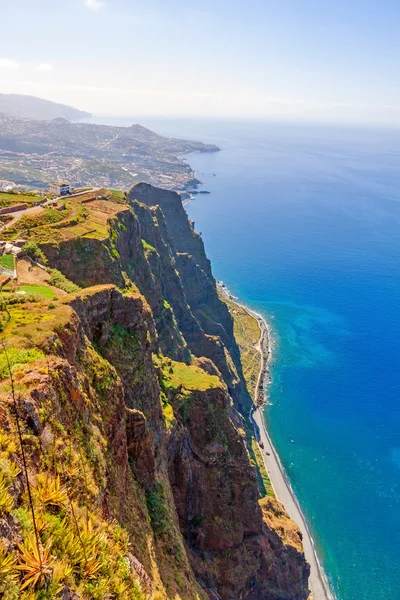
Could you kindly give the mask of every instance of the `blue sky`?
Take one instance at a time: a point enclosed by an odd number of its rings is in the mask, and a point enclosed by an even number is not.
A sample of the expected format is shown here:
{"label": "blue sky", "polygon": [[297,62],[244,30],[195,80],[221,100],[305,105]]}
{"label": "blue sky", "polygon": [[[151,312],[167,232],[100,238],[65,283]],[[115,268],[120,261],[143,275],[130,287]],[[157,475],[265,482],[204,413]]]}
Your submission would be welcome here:
{"label": "blue sky", "polygon": [[2,27],[0,46],[0,91],[32,94],[73,105],[100,114],[137,115],[165,115],[335,120],[339,121],[400,123],[399,37],[400,4],[391,0],[229,0],[34,0],[0,0]]}

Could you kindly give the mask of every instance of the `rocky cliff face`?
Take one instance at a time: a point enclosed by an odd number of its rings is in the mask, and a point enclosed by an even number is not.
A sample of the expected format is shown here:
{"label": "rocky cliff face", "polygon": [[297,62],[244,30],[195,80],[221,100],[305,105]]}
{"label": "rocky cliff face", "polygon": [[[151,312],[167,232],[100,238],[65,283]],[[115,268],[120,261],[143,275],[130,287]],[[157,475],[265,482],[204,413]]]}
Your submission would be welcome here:
{"label": "rocky cliff face", "polygon": [[[58,244],[42,244],[50,264],[85,289],[52,302],[25,305],[30,322],[21,326],[16,312],[7,326],[8,340],[22,352],[35,348],[36,354],[14,368],[19,391],[18,409],[27,443],[29,470],[34,490],[43,476],[69,490],[57,514],[65,515],[64,526],[76,532],[77,544],[88,528],[88,512],[96,530],[104,532],[104,561],[94,574],[83,557],[78,568],[69,547],[63,547],[56,534],[39,533],[71,572],[50,583],[61,597],[90,598],[219,598],[223,600],[306,600],[308,569],[302,550],[300,533],[274,498],[260,500],[255,473],[245,446],[241,410],[248,410],[249,396],[243,381],[239,350],[233,335],[233,322],[226,305],[220,302],[202,240],[189,222],[178,195],[141,184],[133,188],[128,196],[129,206],[122,206],[109,221],[109,234],[105,239],[73,238]],[[9,450],[6,459],[21,471],[14,477],[13,510],[2,513],[0,498],[0,533],[9,552],[17,552],[16,543],[26,538],[27,501],[21,459]],[[6,367],[0,391],[4,428],[11,436],[15,431]],[[52,510],[42,502],[37,509],[46,523],[52,519]],[[21,584],[8,573],[4,580],[11,590]],[[0,554],[0,598],[3,585]],[[114,542],[126,534],[126,543]],[[3,452],[7,440],[0,437]]]}

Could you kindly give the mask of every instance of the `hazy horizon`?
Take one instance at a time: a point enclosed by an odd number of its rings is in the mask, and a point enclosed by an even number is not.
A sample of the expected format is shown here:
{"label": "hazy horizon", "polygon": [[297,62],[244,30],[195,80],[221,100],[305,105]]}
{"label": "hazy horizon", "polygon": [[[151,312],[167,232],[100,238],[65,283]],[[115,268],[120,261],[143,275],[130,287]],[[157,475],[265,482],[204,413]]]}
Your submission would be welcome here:
{"label": "hazy horizon", "polygon": [[3,15],[3,45],[0,54],[0,92],[28,94],[71,105],[96,114],[113,114],[117,116],[144,113],[148,115],[277,119],[353,123],[400,124],[400,101],[397,65],[400,47],[397,30],[400,14],[400,6],[391,0],[369,2],[367,11],[363,0],[339,0],[333,5],[322,5],[316,0],[283,0],[279,3],[262,0],[232,1],[228,10],[224,0],[203,0],[200,6],[196,0],[138,0],[134,3],[124,0],[39,0],[33,4],[26,0],[8,6]]}
{"label": "hazy horizon", "polygon": [[[101,120],[127,121],[132,120],[132,124],[140,124],[139,119],[159,121],[182,121],[193,122],[198,121],[222,123],[281,125],[295,126],[304,127],[308,126],[312,127],[322,126],[349,129],[380,129],[395,130],[400,129],[400,118],[398,123],[388,123],[376,121],[362,121],[338,120],[334,121],[322,118],[306,119],[302,119],[298,117],[275,117],[271,116],[231,115],[209,115],[191,114],[181,115],[177,114],[155,113],[119,114],[113,113],[98,113],[92,112],[92,118],[80,122],[87,122]],[[80,110],[79,106],[71,107]]]}

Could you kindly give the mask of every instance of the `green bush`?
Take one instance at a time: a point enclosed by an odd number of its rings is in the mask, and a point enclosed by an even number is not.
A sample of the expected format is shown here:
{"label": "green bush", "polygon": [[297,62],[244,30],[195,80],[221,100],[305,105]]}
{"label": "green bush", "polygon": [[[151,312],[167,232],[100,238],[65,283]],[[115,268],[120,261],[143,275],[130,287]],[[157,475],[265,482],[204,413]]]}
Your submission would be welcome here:
{"label": "green bush", "polygon": [[28,256],[33,260],[42,264],[45,265],[47,264],[47,259],[41,249],[37,243],[32,241],[27,241],[24,245],[22,249],[24,253]]}
{"label": "green bush", "polygon": [[[39,294],[33,293],[27,293],[25,294],[11,294],[7,296],[5,300],[5,304],[10,306],[19,304],[23,304],[33,302],[38,302],[43,298]],[[0,310],[6,310],[3,304],[0,301]]]}
{"label": "green bush", "polygon": [[26,230],[34,228],[56,223],[64,219],[68,215],[69,211],[68,209],[60,210],[60,211],[53,208],[46,208],[40,213],[33,215],[28,215],[24,216],[17,221],[15,225],[10,227],[9,230],[10,232],[22,230]]}
{"label": "green bush", "polygon": [[141,240],[142,242],[143,248],[145,252],[146,255],[154,253],[155,254],[157,253],[156,248],[147,242],[147,241],[143,239]]}
{"label": "green bush", "polygon": [[74,283],[67,279],[63,273],[56,269],[50,269],[50,277],[49,284],[53,286],[63,290],[68,293],[73,293],[79,291],[80,287]]}
{"label": "green bush", "polygon": [[159,535],[165,532],[168,526],[168,513],[163,486],[159,482],[155,484],[154,488],[146,493],[146,500],[152,528],[155,534]]}
{"label": "green bush", "polygon": [[10,375],[9,370],[8,361],[12,369],[13,366],[31,363],[43,357],[44,355],[42,351],[33,348],[31,349],[22,349],[10,347],[7,350],[7,356],[4,350],[0,353],[0,379],[6,379]]}

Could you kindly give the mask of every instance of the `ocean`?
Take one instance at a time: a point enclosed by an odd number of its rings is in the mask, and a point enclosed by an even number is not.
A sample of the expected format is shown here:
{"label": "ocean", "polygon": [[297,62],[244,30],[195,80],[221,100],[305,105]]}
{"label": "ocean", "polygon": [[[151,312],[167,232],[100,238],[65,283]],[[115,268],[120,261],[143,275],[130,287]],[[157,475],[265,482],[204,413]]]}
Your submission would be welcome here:
{"label": "ocean", "polygon": [[275,446],[312,531],[319,556],[338,600],[400,600],[399,554],[400,524],[400,385],[398,377],[400,349],[400,131],[312,125],[141,119],[141,123],[162,134],[199,139],[218,144],[223,151],[213,154],[193,154],[187,158],[211,195],[199,195],[186,208],[202,235],[217,280],[222,280],[239,300],[266,317],[273,331],[273,357],[265,418]]}

